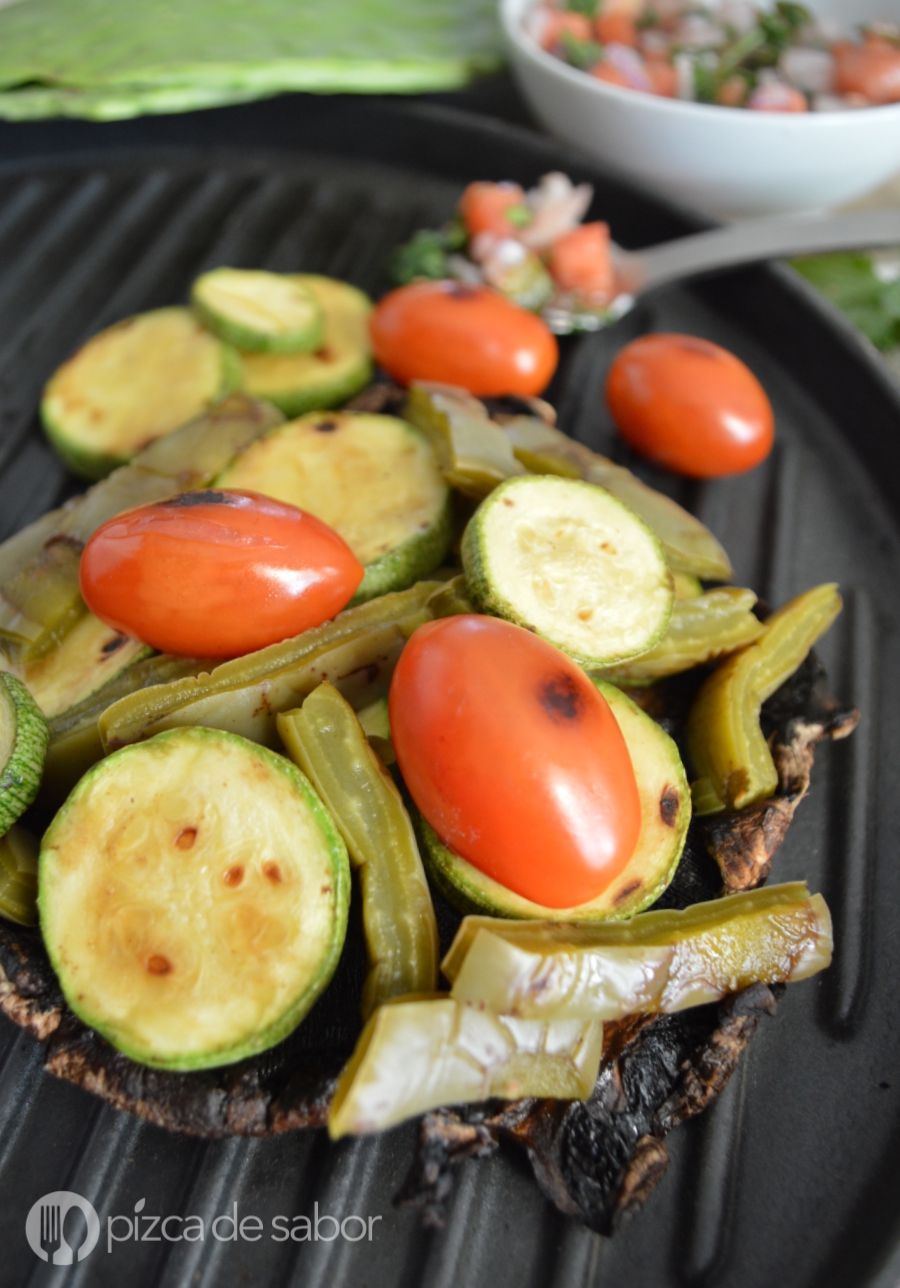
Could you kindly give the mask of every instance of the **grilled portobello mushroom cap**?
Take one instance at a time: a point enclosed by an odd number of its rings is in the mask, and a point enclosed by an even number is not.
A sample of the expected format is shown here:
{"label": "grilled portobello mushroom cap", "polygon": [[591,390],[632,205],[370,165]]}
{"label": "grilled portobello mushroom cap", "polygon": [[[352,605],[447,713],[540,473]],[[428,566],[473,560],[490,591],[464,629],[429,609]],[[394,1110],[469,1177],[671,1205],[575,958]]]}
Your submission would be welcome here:
{"label": "grilled portobello mushroom cap", "polygon": [[[671,1015],[633,1016],[611,1026],[595,1091],[586,1103],[528,1099],[436,1111],[422,1119],[414,1162],[396,1201],[419,1209],[426,1224],[440,1224],[453,1186],[453,1169],[462,1159],[492,1155],[501,1139],[525,1148],[541,1190],[563,1211],[606,1235],[642,1204],[666,1171],[665,1133],[703,1110],[725,1085],[762,1017],[773,1013],[780,988],[756,985],[719,1003]],[[197,1137],[262,1136],[326,1124],[332,1092],[360,1031],[359,998],[367,967],[358,900],[353,901],[344,954],[330,986],[299,1029],[273,1049],[228,1067],[187,1073],[148,1068],[128,1059],[83,1023],[68,1009],[37,930],[0,920],[0,1010],[44,1044],[44,1067],[53,1073],[154,1124]],[[828,692],[826,672],[812,653],[765,705],[761,716],[779,774],[778,794],[757,806],[693,821],[676,877],[654,907],[678,908],[765,883],[776,851],[808,786],[816,742],[847,736],[856,725],[858,713],[841,708]],[[692,673],[630,694],[683,745],[685,716],[704,672]],[[435,892],[442,949],[447,950],[459,924],[459,915]]]}

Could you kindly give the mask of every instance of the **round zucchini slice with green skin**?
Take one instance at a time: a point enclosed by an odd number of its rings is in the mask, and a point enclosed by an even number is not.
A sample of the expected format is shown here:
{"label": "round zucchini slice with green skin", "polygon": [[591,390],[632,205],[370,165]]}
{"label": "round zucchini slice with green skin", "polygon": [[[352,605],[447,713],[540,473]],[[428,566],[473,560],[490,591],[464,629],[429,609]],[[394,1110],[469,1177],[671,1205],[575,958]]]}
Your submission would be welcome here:
{"label": "round zucchini slice with green skin", "polygon": [[423,842],[423,854],[429,874],[447,900],[463,914],[478,913],[514,919],[550,920],[568,922],[625,920],[655,902],[672,880],[684,847],[691,814],[691,795],[677,746],[667,733],[615,686],[595,679],[594,683],[608,703],[624,736],[635,772],[640,797],[642,824],[636,848],[626,867],[603,893],[588,903],[565,909],[545,907],[519,896],[485,875],[445,846],[420,814],[416,820]]}
{"label": "round zucchini slice with green skin", "polygon": [[283,353],[309,352],[318,348],[322,338],[324,322],[322,309],[317,299],[297,277],[258,270],[248,270],[223,267],[201,275],[193,284],[191,300],[198,317],[213,333],[239,349],[256,352]]}
{"label": "round zucchini slice with green skin", "polygon": [[643,521],[609,493],[591,484],[550,475],[516,477],[501,484],[483,501],[465,529],[461,553],[469,593],[482,611],[505,618],[538,634],[588,668],[598,669],[639,655],[653,647],[666,631],[674,603],[673,581],[659,541]]}
{"label": "round zucchini slice with green skin", "polygon": [[7,832],[33,801],[39,790],[49,735],[47,722],[34,699],[22,682],[8,672],[0,672],[0,795],[0,836]]}
{"label": "round zucchini slice with green skin", "polygon": [[406,422],[389,416],[345,411],[313,413],[279,426],[249,446],[216,480],[215,487],[256,491],[307,510],[339,532],[366,570],[353,604],[409,586],[439,565],[446,555],[452,536],[451,499],[432,448],[425,436]]}
{"label": "round zucchini slice with green skin", "polygon": [[318,299],[324,319],[322,338],[316,352],[291,354],[242,353],[242,387],[248,394],[272,402],[288,417],[296,417],[308,411],[336,406],[352,397],[371,380],[373,372],[371,345],[368,332],[368,318],[373,306],[364,293],[345,283],[321,275],[302,274],[291,277]]}
{"label": "round zucchini slice with green skin", "polygon": [[349,862],[344,842],[306,779],[288,760],[232,734],[196,727],[169,731],[103,759],[78,783],[44,836],[39,863],[39,907],[44,942],[69,1005],[78,1016],[128,1056],[144,1064],[178,1071],[226,1065],[275,1045],[294,1029],[330,981],[344,943],[349,899]]}
{"label": "round zucchini slice with green skin", "polygon": [[45,431],[57,452],[72,471],[91,480],[100,479],[127,462],[146,445],[201,414],[238,385],[241,366],[236,351],[206,330],[188,308],[164,308],[123,320],[93,337],[53,374],[45,389],[40,410]]}

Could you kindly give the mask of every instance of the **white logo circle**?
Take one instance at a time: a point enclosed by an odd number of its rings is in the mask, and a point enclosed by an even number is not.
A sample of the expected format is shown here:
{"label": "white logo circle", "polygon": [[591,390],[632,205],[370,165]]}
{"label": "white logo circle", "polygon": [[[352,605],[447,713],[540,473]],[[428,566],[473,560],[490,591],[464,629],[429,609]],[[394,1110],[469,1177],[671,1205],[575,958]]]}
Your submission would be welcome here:
{"label": "white logo circle", "polygon": [[[96,1211],[91,1203],[79,1194],[69,1191],[55,1191],[47,1194],[35,1202],[28,1214],[25,1225],[26,1238],[33,1252],[44,1261],[56,1265],[71,1265],[75,1261],[82,1261],[92,1252],[98,1241],[100,1230],[100,1222]],[[85,1219],[87,1232],[82,1242],[74,1248],[67,1242],[65,1231],[66,1217],[70,1210],[76,1207],[80,1209]]]}

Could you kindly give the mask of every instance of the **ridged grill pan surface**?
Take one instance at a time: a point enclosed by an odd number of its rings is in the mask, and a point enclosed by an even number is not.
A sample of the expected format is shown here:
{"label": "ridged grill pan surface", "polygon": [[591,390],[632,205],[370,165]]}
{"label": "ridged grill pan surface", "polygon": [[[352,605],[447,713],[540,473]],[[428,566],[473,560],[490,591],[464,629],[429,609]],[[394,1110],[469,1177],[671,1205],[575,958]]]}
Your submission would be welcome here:
{"label": "ridged grill pan surface", "polygon": [[[647,1288],[893,1288],[900,1202],[895,1161],[900,1140],[900,796],[900,669],[896,666],[900,595],[900,394],[874,351],[787,270],[759,268],[659,295],[610,332],[568,343],[551,394],[568,433],[635,466],[616,444],[601,399],[604,374],[617,348],[641,331],[680,329],[733,348],[761,378],[775,406],[779,440],[770,461],[745,479],[689,485],[636,464],[640,474],[695,510],[715,531],[734,559],[737,583],[750,585],[774,606],[817,581],[839,580],[846,611],[820,650],[839,698],[862,709],[860,728],[847,742],[819,749],[811,790],[774,865],[772,880],[808,879],[833,908],[837,950],[831,971],[786,992],[774,1018],[761,1025],[736,1075],[709,1113],[669,1136],[670,1170],[642,1213],[610,1241],[588,1232],[544,1202],[521,1160],[505,1153],[462,1168],[446,1229],[432,1233],[390,1203],[410,1162],[414,1133],[409,1126],[377,1138],[329,1145],[322,1132],[207,1142],[166,1134],[42,1072],[39,1044],[4,1019],[0,1029],[0,1285],[297,1286],[304,1288],[608,1288],[624,1284]],[[132,312],[184,300],[194,275],[219,263],[330,273],[377,294],[390,249],[417,227],[441,223],[470,178],[507,178],[529,183],[555,167],[595,183],[594,217],[608,218],[617,241],[635,248],[690,230],[690,222],[531,132],[441,106],[296,96],[242,108],[103,126],[68,123],[0,127],[0,539],[77,490],[40,434],[35,413],[41,387],[56,365],[96,330]],[[79,1265],[53,1268],[38,1261],[24,1240],[25,1217],[35,1200],[53,1190],[74,1190],[95,1204],[102,1224],[99,1247]],[[203,1242],[139,1241],[106,1250],[106,1218],[132,1213],[142,1198],[146,1214],[200,1215],[208,1225]],[[371,1241],[276,1242],[270,1238],[272,1216],[315,1213],[378,1216]],[[217,1242],[207,1223],[235,1205],[266,1223],[262,1240]]]}

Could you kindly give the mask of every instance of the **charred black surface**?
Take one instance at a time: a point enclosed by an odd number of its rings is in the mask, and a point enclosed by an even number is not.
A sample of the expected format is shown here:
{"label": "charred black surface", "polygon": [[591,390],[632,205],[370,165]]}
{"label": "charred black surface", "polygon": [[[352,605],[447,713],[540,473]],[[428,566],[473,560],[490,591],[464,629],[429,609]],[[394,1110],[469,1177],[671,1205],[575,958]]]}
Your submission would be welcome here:
{"label": "charred black surface", "polygon": [[503,420],[519,416],[527,416],[545,420],[548,424],[556,424],[555,410],[541,398],[513,395],[503,395],[481,399],[485,406],[491,419],[495,419],[501,424]]}
{"label": "charred black surface", "polygon": [[827,671],[816,653],[813,649],[798,669],[762,706],[760,716],[761,725],[767,737],[777,732],[782,735],[782,742],[788,724],[793,720],[801,718],[811,721],[823,720],[832,716],[839,705],[829,692]]}
{"label": "charred black surface", "polygon": [[715,898],[721,893],[722,885],[721,873],[708,853],[704,838],[697,824],[692,822],[688,832],[685,848],[672,882],[652,906],[653,910],[672,909],[682,909],[692,904]]}
{"label": "charred black surface", "polygon": [[232,494],[219,491],[205,490],[203,491],[184,492],[157,503],[160,508],[191,507],[217,505],[237,505],[237,499]]}
{"label": "charred black surface", "polygon": [[[550,1198],[564,1194],[566,1204],[599,1233],[611,1234],[615,1223],[618,1196],[629,1168],[641,1162],[634,1148],[641,1139],[653,1134],[654,1116],[678,1085],[681,1067],[700,1043],[708,1039],[715,1026],[715,1013],[704,1007],[678,1014],[626,1022],[611,1038],[591,1100],[567,1105],[556,1122],[542,1108],[518,1134],[528,1150],[540,1186]],[[661,1174],[660,1157],[657,1151],[653,1169]]]}
{"label": "charred black surface", "polygon": [[105,656],[111,655],[120,649],[127,641],[127,637],[123,635],[118,635],[102,646],[101,653]]}
{"label": "charred black surface", "polygon": [[584,710],[584,698],[573,678],[563,673],[553,677],[542,685],[539,694],[540,704],[556,723],[560,720],[573,721],[579,719]]}
{"label": "charred black surface", "polygon": [[664,823],[668,826],[674,826],[678,816],[679,804],[679,796],[677,790],[673,787],[666,787],[660,799],[660,815]]}
{"label": "charred black surface", "polygon": [[488,1105],[459,1110],[443,1109],[425,1115],[420,1124],[416,1151],[413,1163],[403,1185],[394,1198],[395,1205],[416,1208],[420,1213],[423,1224],[432,1228],[441,1228],[445,1220],[448,1201],[452,1195],[454,1184],[453,1167],[470,1158],[479,1159],[491,1156],[499,1148],[499,1133],[495,1121],[504,1114],[495,1101]]}
{"label": "charred black surface", "polygon": [[188,1135],[211,1138],[229,1135],[270,1136],[288,1130],[326,1125],[328,1108],[344,1057],[336,1053],[313,1057],[292,1052],[290,1042],[251,1060],[217,1070],[192,1073],[176,1073],[141,1066],[117,1052],[103,1039],[69,1015],[48,1041],[45,1064],[48,1071],[98,1095],[117,1108],[126,1110],[156,1125]]}
{"label": "charred black surface", "polygon": [[67,1009],[61,990],[48,958],[38,929],[19,926],[5,920],[0,920],[0,1009],[19,1025],[27,1029],[40,1039],[45,1039],[58,1027]]}
{"label": "charred black surface", "polygon": [[283,1042],[253,1058],[219,1069],[182,1073],[142,1066],[120,1053],[77,1018],[67,1006],[37,929],[21,927],[0,918],[0,1010],[44,1043],[44,1061],[46,1070],[103,1098],[107,1102],[166,1129],[198,1137],[215,1138],[229,1135],[270,1136],[291,1130],[324,1126],[337,1077],[353,1048],[361,1027],[358,1006],[366,965],[358,899],[353,900],[348,942],[332,983],[302,1025]]}
{"label": "charred black surface", "polygon": [[401,415],[407,396],[406,390],[386,377],[382,377],[370,384],[346,405],[345,410],[349,410],[379,414]]}

